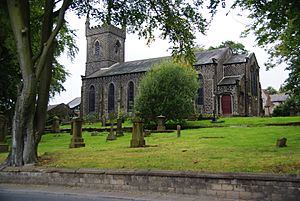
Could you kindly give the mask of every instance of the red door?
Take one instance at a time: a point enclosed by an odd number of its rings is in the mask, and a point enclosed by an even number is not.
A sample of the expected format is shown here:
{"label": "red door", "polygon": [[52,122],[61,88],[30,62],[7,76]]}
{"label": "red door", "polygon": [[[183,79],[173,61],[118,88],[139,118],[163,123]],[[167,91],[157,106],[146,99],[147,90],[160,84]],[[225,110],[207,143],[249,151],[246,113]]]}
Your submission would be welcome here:
{"label": "red door", "polygon": [[229,95],[223,95],[221,99],[222,105],[222,111],[223,115],[230,115],[232,114],[231,101],[231,96]]}

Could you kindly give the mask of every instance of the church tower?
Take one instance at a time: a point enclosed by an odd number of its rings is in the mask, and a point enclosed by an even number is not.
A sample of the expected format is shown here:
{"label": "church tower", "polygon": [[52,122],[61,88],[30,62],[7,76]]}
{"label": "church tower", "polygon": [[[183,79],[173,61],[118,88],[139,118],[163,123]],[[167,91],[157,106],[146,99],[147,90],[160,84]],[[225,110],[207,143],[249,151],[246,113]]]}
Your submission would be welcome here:
{"label": "church tower", "polygon": [[112,25],[105,25],[93,27],[90,27],[89,20],[87,17],[86,26],[86,31],[85,31],[87,43],[87,55],[85,77],[101,69],[109,67],[114,64],[120,62],[124,62],[125,50],[125,44],[126,34],[125,30],[120,29]]}

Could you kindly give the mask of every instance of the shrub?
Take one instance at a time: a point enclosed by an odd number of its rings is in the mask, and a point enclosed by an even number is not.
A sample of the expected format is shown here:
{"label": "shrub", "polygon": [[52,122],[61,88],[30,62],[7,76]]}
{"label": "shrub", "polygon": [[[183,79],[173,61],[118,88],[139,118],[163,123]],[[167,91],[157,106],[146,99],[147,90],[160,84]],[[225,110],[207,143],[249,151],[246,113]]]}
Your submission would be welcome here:
{"label": "shrub", "polygon": [[155,120],[157,116],[162,115],[166,116],[167,120],[171,120],[180,121],[186,118],[194,112],[194,103],[199,85],[196,72],[192,68],[181,65],[168,60],[154,66],[151,70],[146,73],[139,86],[139,93],[135,102],[135,111],[139,111],[142,117],[147,121]]}

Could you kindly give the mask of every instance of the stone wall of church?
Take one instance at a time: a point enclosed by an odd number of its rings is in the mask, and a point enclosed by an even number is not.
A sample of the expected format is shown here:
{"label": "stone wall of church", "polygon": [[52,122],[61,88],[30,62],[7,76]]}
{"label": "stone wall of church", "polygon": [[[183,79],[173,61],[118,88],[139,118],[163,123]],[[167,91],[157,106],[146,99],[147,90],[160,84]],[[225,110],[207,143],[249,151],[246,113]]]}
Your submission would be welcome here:
{"label": "stone wall of church", "polygon": [[220,107],[219,105],[218,108],[219,108],[221,115],[222,113],[222,109],[221,104],[222,100],[221,102],[222,95],[229,95],[231,96],[232,110],[232,114],[235,115],[239,115],[239,101],[238,90],[236,85],[224,85],[222,86],[218,86],[219,98]]}
{"label": "stone wall of church", "polygon": [[246,63],[240,63],[236,64],[224,65],[224,76],[230,76],[241,75],[245,74],[245,69]]}
{"label": "stone wall of church", "polygon": [[211,114],[213,113],[214,105],[214,82],[215,68],[215,64],[208,64],[210,65],[206,65],[196,66],[195,68],[198,74],[202,74],[203,78],[204,86],[203,85],[204,91],[204,104],[203,106],[197,105],[197,107],[199,110],[199,112],[206,114]]}
{"label": "stone wall of church", "polygon": [[103,115],[108,119],[108,95],[109,85],[112,84],[114,85],[114,92],[115,102],[114,106],[115,110],[115,114],[121,111],[127,113],[128,107],[127,109],[128,93],[127,95],[128,89],[128,85],[131,80],[134,84],[134,98],[138,93],[138,85],[140,81],[144,74],[145,73],[137,73],[133,74],[126,74],[106,77],[87,79],[83,81],[84,85],[83,104],[82,103],[83,109],[83,116],[86,116],[89,112],[89,89],[92,84],[95,88],[95,112],[100,119]]}

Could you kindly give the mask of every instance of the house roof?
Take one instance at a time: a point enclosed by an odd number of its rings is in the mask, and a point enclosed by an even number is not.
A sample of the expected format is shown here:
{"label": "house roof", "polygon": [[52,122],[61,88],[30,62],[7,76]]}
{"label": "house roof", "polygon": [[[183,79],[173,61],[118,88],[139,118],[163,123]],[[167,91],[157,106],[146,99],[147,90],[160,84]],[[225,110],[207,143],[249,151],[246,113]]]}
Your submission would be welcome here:
{"label": "house roof", "polygon": [[219,60],[228,50],[229,52],[229,48],[218,48],[220,49],[216,49],[205,51],[195,53],[196,61],[195,65],[199,65],[210,64],[214,63],[213,60],[214,59]]}
{"label": "house roof", "polygon": [[272,102],[283,102],[290,96],[288,94],[284,93],[279,93],[281,94],[276,94],[270,95],[271,101]]}
{"label": "house roof", "polygon": [[237,79],[238,80],[240,81],[242,79],[243,75],[238,75],[236,76],[226,76],[222,78],[218,84],[219,86],[224,85],[232,85],[236,84]]}
{"label": "house roof", "polygon": [[233,55],[229,58],[229,59],[224,62],[224,65],[228,64],[239,63],[243,63],[247,62],[247,58],[249,58],[249,55],[247,54],[235,54]]}
{"label": "house roof", "polygon": [[54,105],[48,105],[47,110],[48,111],[49,111],[58,106],[59,105],[61,104],[56,104]]}
{"label": "house roof", "polygon": [[71,101],[68,103],[66,104],[72,109],[81,104],[81,97],[77,97],[75,98]]}
{"label": "house roof", "polygon": [[[102,69],[99,70],[85,77],[88,78],[104,77],[108,76],[124,74],[135,73],[145,72],[151,69],[153,65],[171,57],[157,57],[159,58],[155,58],[140,60],[117,63],[108,68]],[[209,64],[213,63],[213,59],[219,59],[227,52],[225,51],[229,51],[229,48],[218,48],[220,49],[208,50],[210,51],[197,52],[195,53],[196,61],[195,65],[200,65]]]}

